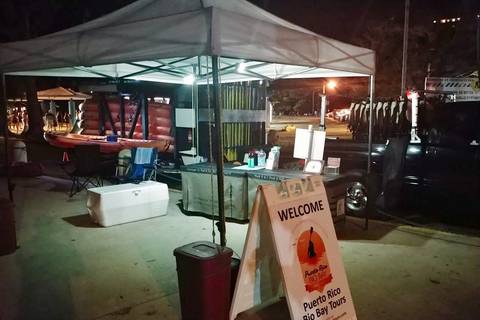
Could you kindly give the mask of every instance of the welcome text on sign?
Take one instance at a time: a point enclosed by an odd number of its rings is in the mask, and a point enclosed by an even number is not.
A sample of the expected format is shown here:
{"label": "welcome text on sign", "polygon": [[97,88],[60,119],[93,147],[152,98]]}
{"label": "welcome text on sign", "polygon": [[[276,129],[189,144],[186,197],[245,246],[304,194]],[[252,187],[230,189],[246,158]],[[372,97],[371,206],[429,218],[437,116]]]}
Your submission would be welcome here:
{"label": "welcome text on sign", "polygon": [[317,201],[308,203],[297,206],[291,207],[284,210],[278,211],[277,211],[281,221],[292,219],[312,213],[324,210],[322,199]]}

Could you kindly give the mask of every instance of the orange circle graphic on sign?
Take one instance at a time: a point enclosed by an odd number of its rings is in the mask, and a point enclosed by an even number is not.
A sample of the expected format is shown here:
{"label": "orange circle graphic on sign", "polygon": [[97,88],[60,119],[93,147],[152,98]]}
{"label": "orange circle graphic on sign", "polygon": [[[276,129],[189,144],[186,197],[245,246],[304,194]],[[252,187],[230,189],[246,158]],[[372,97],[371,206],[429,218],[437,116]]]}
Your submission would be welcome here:
{"label": "orange circle graphic on sign", "polygon": [[326,284],[330,283],[332,281],[332,277],[324,243],[319,234],[313,230],[311,226],[310,229],[303,232],[298,239],[297,246],[297,254],[301,269],[306,289],[309,293],[315,290],[322,292]]}

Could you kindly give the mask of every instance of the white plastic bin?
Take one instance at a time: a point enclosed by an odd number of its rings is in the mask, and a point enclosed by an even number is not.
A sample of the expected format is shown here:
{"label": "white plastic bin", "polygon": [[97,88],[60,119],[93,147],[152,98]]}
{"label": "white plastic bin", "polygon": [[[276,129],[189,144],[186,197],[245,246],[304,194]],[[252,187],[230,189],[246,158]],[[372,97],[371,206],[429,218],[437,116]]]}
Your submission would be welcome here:
{"label": "white plastic bin", "polygon": [[139,184],[133,184],[131,183],[109,186],[88,189],[87,194],[87,207],[92,220],[100,225],[105,227],[115,225],[166,215],[169,199],[168,185],[153,181],[146,181]]}

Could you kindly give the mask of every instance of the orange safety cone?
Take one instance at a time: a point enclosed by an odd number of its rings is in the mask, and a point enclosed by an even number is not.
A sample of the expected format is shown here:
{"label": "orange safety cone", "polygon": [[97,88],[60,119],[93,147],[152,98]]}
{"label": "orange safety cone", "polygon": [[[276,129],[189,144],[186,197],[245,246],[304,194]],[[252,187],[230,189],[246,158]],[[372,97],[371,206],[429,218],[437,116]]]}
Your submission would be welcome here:
{"label": "orange safety cone", "polygon": [[69,161],[68,154],[66,151],[63,153],[63,159],[64,163],[65,161]]}

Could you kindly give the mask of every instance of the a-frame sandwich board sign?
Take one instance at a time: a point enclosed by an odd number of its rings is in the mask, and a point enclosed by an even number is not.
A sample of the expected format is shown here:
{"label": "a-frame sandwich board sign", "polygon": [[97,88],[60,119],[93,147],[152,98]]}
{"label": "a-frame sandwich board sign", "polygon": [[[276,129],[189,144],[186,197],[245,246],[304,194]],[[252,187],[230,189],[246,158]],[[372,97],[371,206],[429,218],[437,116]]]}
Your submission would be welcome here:
{"label": "a-frame sandwich board sign", "polygon": [[305,182],[300,179],[284,180],[279,191],[273,184],[259,186],[253,207],[230,313],[230,320],[234,320],[242,312],[276,297],[285,295],[291,319],[297,320],[332,319],[352,320],[356,318],[354,307],[347,280],[322,178],[321,176],[309,176]]}

